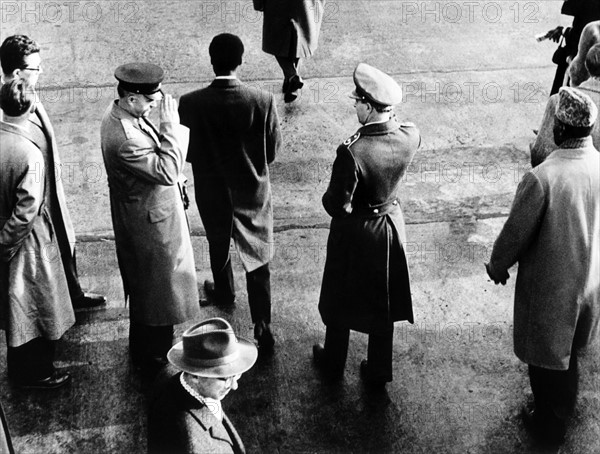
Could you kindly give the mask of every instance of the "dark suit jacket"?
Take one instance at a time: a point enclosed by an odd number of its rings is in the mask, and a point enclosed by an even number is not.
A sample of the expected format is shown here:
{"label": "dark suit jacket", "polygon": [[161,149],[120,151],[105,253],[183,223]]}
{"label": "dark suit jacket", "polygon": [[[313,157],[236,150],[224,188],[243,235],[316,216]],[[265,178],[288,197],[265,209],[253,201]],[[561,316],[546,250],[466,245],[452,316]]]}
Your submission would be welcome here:
{"label": "dark suit jacket", "polygon": [[413,322],[413,318],[408,269],[403,245],[406,241],[404,221],[400,205],[396,198],[400,182],[420,143],[420,133],[413,124],[402,125],[393,119],[385,123],[364,126],[355,134],[338,147],[329,186],[323,197],[323,206],[332,217],[327,247],[327,254],[319,305],[320,313],[325,324],[367,333],[379,332],[389,329],[389,325],[395,321],[406,320]]}
{"label": "dark suit jacket", "polygon": [[281,135],[274,97],[268,92],[246,86],[236,79],[217,79],[208,87],[187,94],[181,97],[179,111],[182,124],[190,128],[190,141],[187,159],[192,165],[196,199],[202,220],[209,242],[224,235],[233,237],[245,268],[249,272],[269,262],[272,256],[273,233],[271,192],[268,164],[273,161],[281,146]]}
{"label": "dark suit jacket", "polygon": [[203,405],[186,392],[180,384],[180,372],[172,377],[163,385],[159,385],[154,396],[150,401],[148,416],[148,454],[223,454],[230,453],[241,454],[246,452],[239,435],[226,415],[221,422]]}

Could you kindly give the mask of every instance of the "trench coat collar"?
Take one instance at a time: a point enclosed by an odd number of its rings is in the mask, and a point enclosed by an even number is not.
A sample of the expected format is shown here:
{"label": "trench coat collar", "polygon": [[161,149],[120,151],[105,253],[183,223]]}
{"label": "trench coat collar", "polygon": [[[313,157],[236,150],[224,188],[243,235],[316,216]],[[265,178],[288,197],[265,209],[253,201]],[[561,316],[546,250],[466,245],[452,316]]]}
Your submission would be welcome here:
{"label": "trench coat collar", "polygon": [[599,152],[594,148],[592,138],[591,136],[581,139],[570,139],[562,143],[560,147],[552,152],[547,159],[580,159],[590,154]]}
{"label": "trench coat collar", "polygon": [[134,116],[118,105],[118,100],[114,100],[111,111],[111,115],[115,117],[119,120],[125,119],[129,120],[137,127],[140,119]]}
{"label": "trench coat collar", "polygon": [[214,79],[210,86],[214,88],[233,88],[242,85],[242,83],[239,79],[235,78],[235,79]]}
{"label": "trench coat collar", "polygon": [[590,78],[581,83],[578,87],[574,87],[582,90],[600,94],[600,78],[592,77],[590,77]]}
{"label": "trench coat collar", "polygon": [[395,118],[391,118],[391,119],[383,123],[376,123],[367,125],[360,128],[357,132],[363,135],[380,135],[389,133],[397,130],[401,127]]}
{"label": "trench coat collar", "polygon": [[17,125],[0,120],[0,130],[14,134],[23,137],[36,146],[36,148],[40,148],[32,139],[25,128],[17,126]]}

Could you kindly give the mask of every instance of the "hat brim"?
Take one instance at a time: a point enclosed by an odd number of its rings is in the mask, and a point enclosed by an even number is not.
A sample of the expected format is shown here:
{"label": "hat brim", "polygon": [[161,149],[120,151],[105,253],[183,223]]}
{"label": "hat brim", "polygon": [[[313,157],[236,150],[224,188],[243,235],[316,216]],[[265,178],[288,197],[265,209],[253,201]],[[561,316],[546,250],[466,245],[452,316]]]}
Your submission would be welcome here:
{"label": "hat brim", "polygon": [[356,90],[356,89],[349,94],[348,95],[349,98],[353,99],[360,100],[364,99],[364,97],[358,94]]}
{"label": "hat brim", "polygon": [[151,93],[142,93],[144,96],[150,99],[160,101],[164,96],[162,90],[159,89],[158,91]]}
{"label": "hat brim", "polygon": [[200,367],[192,365],[185,361],[183,350],[183,343],[182,341],[174,345],[167,354],[167,358],[170,363],[177,368],[183,371],[196,376],[211,378],[225,378],[244,373],[252,367],[257,360],[258,352],[256,345],[252,342],[242,338],[237,337],[238,342],[239,354],[236,360],[227,364],[210,367]]}

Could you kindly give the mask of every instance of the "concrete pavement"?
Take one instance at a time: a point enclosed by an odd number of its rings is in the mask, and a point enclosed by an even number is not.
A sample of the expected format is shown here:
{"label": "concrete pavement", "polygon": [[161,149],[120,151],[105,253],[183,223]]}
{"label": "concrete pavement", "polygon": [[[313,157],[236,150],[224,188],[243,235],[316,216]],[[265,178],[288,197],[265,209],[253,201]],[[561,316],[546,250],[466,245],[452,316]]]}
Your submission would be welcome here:
{"label": "concrete pavement", "polygon": [[[127,354],[128,312],[123,305],[122,288],[114,251],[106,181],[99,146],[99,120],[115,93],[114,68],[125,61],[143,59],[163,65],[167,71],[166,90],[178,96],[211,81],[207,48],[212,36],[223,31],[240,34],[248,49],[240,78],[277,94],[285,145],[272,168],[276,232],[273,271],[274,320],[277,348],[274,357],[263,359],[240,380],[240,389],[226,398],[224,405],[250,452],[544,453],[529,437],[517,416],[530,391],[525,367],[512,354],[512,302],[514,278],[503,288],[489,282],[482,267],[507,214],[520,176],[528,169],[527,145],[542,115],[554,69],[550,62],[553,45],[535,42],[532,36],[569,20],[559,15],[561,1],[470,2],[328,1],[319,50],[303,67],[306,86],[298,102],[288,107],[281,101],[279,73],[273,58],[260,52],[261,18],[249,8],[251,1],[99,2],[2,1],[2,39],[12,33],[26,33],[41,42],[44,72],[41,77],[41,96],[56,129],[63,165],[60,170],[79,240],[78,261],[84,286],[109,296],[106,310],[78,312],[78,323],[63,339],[58,364],[74,372],[71,387],[51,393],[23,392],[9,386],[5,372],[0,373],[0,392],[19,453],[140,453],[145,451],[145,417],[143,385],[129,367]],[[311,346],[325,337],[317,309],[329,220],[320,203],[337,145],[358,128],[352,104],[345,95],[352,89],[351,70],[361,60],[390,72],[403,86],[406,98],[397,115],[420,126],[424,142],[405,178],[400,196],[408,225],[407,251],[411,267],[416,324],[396,324],[394,378],[384,394],[374,395],[362,388],[357,366],[366,353],[366,336],[353,332],[344,382],[337,385],[325,384],[311,362]],[[579,411],[562,452],[600,452],[599,369],[596,349],[584,359]],[[225,315],[243,337],[253,337],[241,265],[235,262],[239,302],[230,314],[207,307],[204,316]],[[207,243],[193,202],[190,217],[199,283],[210,276]],[[0,363],[5,363],[5,343],[0,340]]]}

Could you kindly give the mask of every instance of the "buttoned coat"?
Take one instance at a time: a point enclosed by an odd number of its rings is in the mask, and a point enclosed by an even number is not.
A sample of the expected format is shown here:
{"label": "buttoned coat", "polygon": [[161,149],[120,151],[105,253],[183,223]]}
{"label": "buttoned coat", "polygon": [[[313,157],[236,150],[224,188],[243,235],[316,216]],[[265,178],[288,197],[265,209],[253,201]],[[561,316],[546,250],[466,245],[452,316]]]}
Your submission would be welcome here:
{"label": "buttoned coat", "polygon": [[[130,303],[130,319],[138,323],[153,326],[178,324],[199,315],[196,273],[190,235],[179,183],[184,165],[189,133],[187,127],[172,123],[162,123],[158,132],[148,120],[135,118],[119,106],[115,100],[108,108],[103,117],[101,128],[101,141],[103,157],[107,173],[110,194],[111,210],[118,260],[126,296]],[[140,121],[154,132],[155,138],[140,128]]]}
{"label": "buttoned coat", "polygon": [[321,0],[264,0],[263,40],[262,45],[263,51],[276,56],[305,58],[313,55],[317,48],[321,25],[324,13],[325,2]]}
{"label": "buttoned coat", "polygon": [[599,334],[600,306],[600,166],[599,155],[589,138],[566,141],[541,164],[523,177],[518,187],[509,216],[493,247],[490,264],[496,275],[501,275],[518,261],[514,308],[514,347],[517,357],[528,364],[549,369],[568,370],[571,352],[588,344]]}
{"label": "buttoned coat", "polygon": [[215,238],[229,234],[233,239],[246,272],[250,272],[269,262],[273,255],[273,222],[271,190],[268,165],[272,163],[281,146],[281,135],[274,97],[267,92],[247,86],[236,79],[216,79],[207,87],[182,96],[179,109],[182,124],[190,127],[190,144],[187,158],[193,169],[196,200],[209,243]]}
{"label": "buttoned coat", "polygon": [[363,126],[357,133],[338,147],[329,186],[322,199],[324,208],[332,218],[327,246],[327,253],[319,304],[319,310],[325,325],[346,328],[366,333],[386,331],[393,322],[401,320],[413,321],[408,265],[404,251],[406,236],[403,214],[397,196],[402,177],[420,144],[420,133],[414,125],[398,123],[394,117],[388,122]]}
{"label": "buttoned coat", "polygon": [[[530,145],[531,157],[531,165],[534,167],[542,163],[552,152],[558,148],[554,141],[553,131],[555,120],[555,112],[559,97],[558,93],[549,98],[539,130],[535,141]],[[600,78],[592,77],[583,82],[576,88],[589,96],[600,110]],[[596,121],[592,133],[593,144],[596,149],[600,149],[600,121]]]}
{"label": "buttoned coat", "polygon": [[190,395],[180,384],[180,372],[161,386],[150,400],[148,415],[148,454],[225,454],[229,453],[240,454],[245,453],[245,448],[237,432],[228,417],[224,415],[222,423],[213,415],[206,406]]}
{"label": "buttoned coat", "polygon": [[75,319],[55,233],[49,213],[44,201],[49,195],[44,183],[44,160],[41,152],[33,142],[26,129],[9,123],[0,122],[0,263],[0,278],[2,282],[0,294],[0,328],[7,331],[8,346],[16,347],[39,337],[57,341],[74,323]]}

